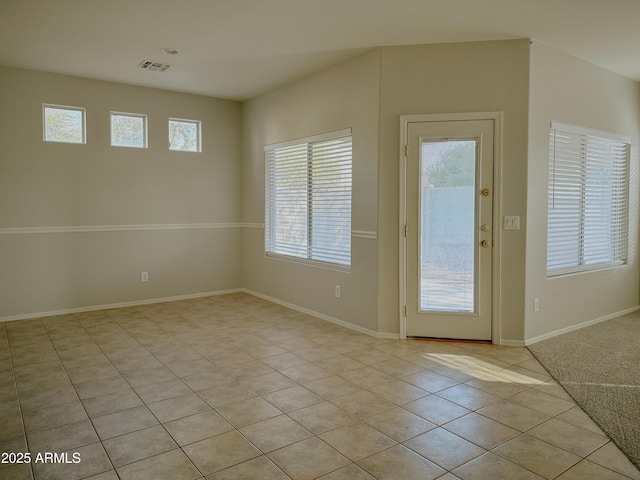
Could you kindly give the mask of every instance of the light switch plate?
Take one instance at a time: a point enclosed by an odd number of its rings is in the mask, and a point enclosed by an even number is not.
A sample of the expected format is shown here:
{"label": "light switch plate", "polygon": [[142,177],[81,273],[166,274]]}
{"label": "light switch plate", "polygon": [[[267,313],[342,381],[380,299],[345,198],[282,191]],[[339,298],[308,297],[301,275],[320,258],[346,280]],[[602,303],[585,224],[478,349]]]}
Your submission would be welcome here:
{"label": "light switch plate", "polygon": [[504,230],[520,230],[520,217],[518,216],[504,216]]}

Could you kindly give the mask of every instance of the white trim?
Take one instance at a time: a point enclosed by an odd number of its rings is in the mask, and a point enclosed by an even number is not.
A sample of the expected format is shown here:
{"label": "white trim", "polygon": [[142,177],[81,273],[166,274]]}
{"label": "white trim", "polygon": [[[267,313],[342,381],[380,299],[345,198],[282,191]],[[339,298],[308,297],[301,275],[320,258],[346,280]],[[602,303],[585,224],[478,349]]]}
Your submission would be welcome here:
{"label": "white trim", "polygon": [[525,341],[519,340],[515,340],[501,339],[499,343],[499,345],[503,346],[516,347],[525,347],[526,345]]}
{"label": "white trim", "polygon": [[595,137],[615,141],[622,143],[631,144],[631,137],[619,134],[602,131],[579,126],[566,124],[555,121],[550,121],[550,128],[560,130],[564,132]]}
{"label": "white trim", "polygon": [[264,148],[265,152],[278,148],[305,143],[314,143],[348,136],[352,135],[352,130],[350,127],[345,129],[339,130],[311,136],[302,138],[285,141],[273,144],[266,145]]}
{"label": "white trim", "polygon": [[373,231],[362,231],[352,230],[351,233],[351,237],[353,238],[357,238],[373,240],[377,240],[377,232]]}
{"label": "white trim", "polygon": [[399,339],[399,334],[391,333],[378,332],[343,321],[303,307],[280,300],[276,298],[253,291],[249,289],[243,288],[243,292],[286,307],[338,325],[376,338],[387,339]]}
{"label": "white trim", "polygon": [[[473,112],[467,113],[421,114],[400,115],[399,169],[400,173],[399,200],[400,209],[399,240],[399,323],[400,339],[406,339],[406,318],[404,314],[404,308],[407,302],[406,293],[406,260],[407,251],[404,229],[407,221],[406,214],[406,173],[408,133],[409,124],[414,123],[453,121],[493,120],[494,124],[493,191],[493,225],[501,225],[502,211],[501,189],[503,112]],[[493,252],[492,311],[492,341],[497,344],[502,342],[501,337],[501,280],[500,276],[501,254],[501,241],[502,229],[496,228],[493,240],[494,248]]]}
{"label": "white trim", "polygon": [[204,229],[239,228],[260,228],[259,224],[231,223],[195,223],[191,224],[150,224],[128,225],[104,225],[82,226],[69,226],[35,227],[0,228],[0,235],[48,234],[57,233],[79,233],[102,232],[133,231],[160,230]]}
{"label": "white trim", "polygon": [[213,296],[242,292],[244,290],[239,288],[233,289],[175,296],[150,299],[101,305],[42,312],[18,315],[13,315],[0,317],[1,322],[39,318],[51,316],[68,314],[127,307],[169,302],[199,298]]}
{"label": "white trim", "polygon": [[245,223],[241,225],[245,228],[262,229],[264,229],[264,223]]}
{"label": "white trim", "polygon": [[601,317],[583,322],[535,337],[529,339],[525,339],[524,344],[528,346],[553,337],[574,331],[612,319],[624,315],[640,310],[640,306],[630,308]]}

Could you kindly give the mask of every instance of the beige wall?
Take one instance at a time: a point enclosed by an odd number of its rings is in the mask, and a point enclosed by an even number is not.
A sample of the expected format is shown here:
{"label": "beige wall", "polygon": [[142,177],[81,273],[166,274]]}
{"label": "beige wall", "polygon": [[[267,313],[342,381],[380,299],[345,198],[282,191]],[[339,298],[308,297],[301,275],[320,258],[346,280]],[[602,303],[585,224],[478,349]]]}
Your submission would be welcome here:
{"label": "beige wall", "polygon": [[[500,193],[501,203],[495,206],[502,215],[520,215],[522,226],[526,225],[527,120],[528,108],[529,40],[509,41],[448,44],[382,48],[381,52],[382,70],[381,80],[379,190],[378,214],[379,234],[379,328],[386,332],[398,332],[399,288],[398,274],[399,236],[399,116],[405,114],[458,113],[503,111],[502,184],[493,186]],[[524,306],[523,302],[525,233],[524,228],[519,231],[495,231],[500,236],[501,252],[500,290],[502,301],[500,311],[502,340],[522,340],[524,333]]]}
{"label": "beige wall", "polygon": [[[240,265],[242,229],[223,224],[241,222],[240,103],[211,98],[25,70],[0,67],[0,245],[0,318],[12,316],[237,288],[242,287]],[[42,103],[85,107],[87,112],[87,145],[47,143],[42,141]],[[149,149],[110,148],[109,111],[148,114]],[[168,152],[167,145],[168,116],[202,120],[203,153]],[[47,233],[47,228],[113,226],[113,231],[81,233]],[[178,227],[171,230],[125,230],[117,226],[168,225]],[[44,233],[15,234],[13,229],[44,228]],[[185,229],[180,226],[198,223],[220,228]],[[149,271],[149,283],[140,283],[140,271]]]}
{"label": "beige wall", "polygon": [[[399,118],[405,114],[503,112],[500,183],[495,186],[497,215],[520,215],[521,231],[497,231],[499,251],[500,340],[519,343],[638,306],[640,291],[638,255],[638,140],[640,136],[640,85],[563,53],[523,40],[380,48],[243,103],[57,75],[0,67],[0,225],[0,319],[52,311],[241,288],[301,307],[370,332],[397,334],[399,330]],[[626,267],[552,280],[546,280],[546,202],[549,122],[553,120],[632,136],[633,141],[630,261]],[[347,273],[264,256],[264,145],[346,128],[353,129],[353,211],[352,234],[352,267]],[[88,145],[67,145],[42,142],[42,102],[87,107]],[[149,150],[109,148],[109,110],[149,114]],[[166,147],[168,116],[203,120],[203,154],[170,153]],[[110,231],[52,233],[51,228],[114,226]],[[150,282],[140,283],[140,271],[149,271]],[[38,233],[14,232],[35,227],[45,229]],[[540,312],[533,313],[533,298],[540,300]],[[335,298],[334,285],[341,285],[342,298]]]}
{"label": "beige wall", "polygon": [[[534,41],[531,52],[530,111],[529,133],[528,206],[526,297],[526,339],[530,340],[636,307],[639,302],[638,225],[638,143],[640,136],[640,84]],[[628,265],[601,271],[546,279],[547,198],[549,142],[550,121],[555,121],[632,137],[630,200],[630,236]],[[533,312],[534,298],[539,298],[539,312]]]}
{"label": "beige wall", "polygon": [[[377,190],[378,174],[379,51],[376,50],[251,100],[243,104],[243,192],[244,222],[264,224],[265,179],[264,174],[264,146],[271,144],[348,128],[353,130],[353,177],[352,230],[376,233]],[[243,279],[245,287],[252,291],[293,304],[364,329],[377,332],[377,243],[375,239],[352,237],[352,265],[349,273],[266,257],[264,253],[264,228],[247,228],[244,233]],[[335,285],[341,285],[341,298],[335,298]]]}

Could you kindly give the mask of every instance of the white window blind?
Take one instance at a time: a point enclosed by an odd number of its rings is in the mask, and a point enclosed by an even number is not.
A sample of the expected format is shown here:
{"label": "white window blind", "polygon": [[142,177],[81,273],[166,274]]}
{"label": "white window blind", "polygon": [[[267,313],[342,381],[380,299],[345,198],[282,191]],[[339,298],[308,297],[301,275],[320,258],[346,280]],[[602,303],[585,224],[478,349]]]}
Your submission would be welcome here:
{"label": "white window blind", "polygon": [[280,255],[346,266],[351,265],[351,211],[352,189],[352,146],[351,129],[266,147],[266,201],[265,224],[265,248],[268,255]]}
{"label": "white window blind", "polygon": [[547,277],[625,264],[627,259],[628,237],[628,204],[629,138],[553,122],[551,126],[550,135],[547,252]]}

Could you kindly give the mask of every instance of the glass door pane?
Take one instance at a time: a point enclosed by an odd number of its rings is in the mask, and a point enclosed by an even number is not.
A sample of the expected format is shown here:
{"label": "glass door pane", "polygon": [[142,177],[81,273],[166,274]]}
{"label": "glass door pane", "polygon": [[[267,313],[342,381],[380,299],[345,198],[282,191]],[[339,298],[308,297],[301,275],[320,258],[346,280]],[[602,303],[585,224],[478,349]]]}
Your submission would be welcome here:
{"label": "glass door pane", "polygon": [[419,246],[420,252],[419,299],[420,311],[434,312],[476,313],[476,227],[475,223],[476,215],[475,195],[477,170],[476,165],[476,139],[452,140],[423,141],[421,145],[420,172],[420,235]]}

